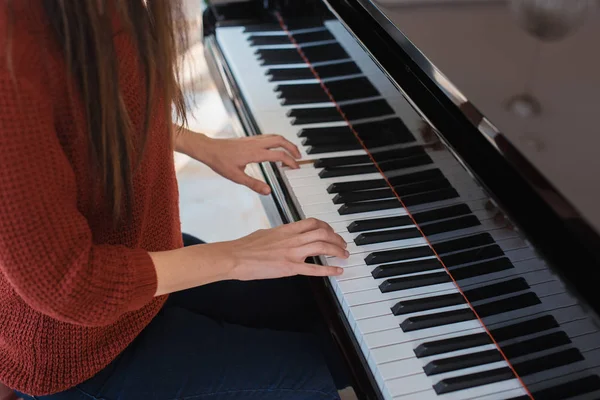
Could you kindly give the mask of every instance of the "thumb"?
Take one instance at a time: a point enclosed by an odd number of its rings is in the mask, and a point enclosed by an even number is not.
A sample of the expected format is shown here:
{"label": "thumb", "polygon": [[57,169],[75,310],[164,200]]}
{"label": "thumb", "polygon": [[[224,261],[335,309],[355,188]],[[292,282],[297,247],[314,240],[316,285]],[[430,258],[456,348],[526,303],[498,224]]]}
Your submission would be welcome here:
{"label": "thumb", "polygon": [[265,183],[257,179],[251,177],[246,174],[243,175],[240,179],[239,183],[243,185],[248,187],[254,191],[260,194],[267,195],[271,193],[270,186]]}

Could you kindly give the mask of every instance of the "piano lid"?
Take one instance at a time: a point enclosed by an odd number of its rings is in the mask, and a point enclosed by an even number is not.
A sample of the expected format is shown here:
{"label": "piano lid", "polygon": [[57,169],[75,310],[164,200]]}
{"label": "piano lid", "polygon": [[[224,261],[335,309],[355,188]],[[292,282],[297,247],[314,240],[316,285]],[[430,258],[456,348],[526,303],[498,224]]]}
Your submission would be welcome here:
{"label": "piano lid", "polygon": [[451,99],[488,135],[492,132],[492,141],[497,146],[496,132],[500,132],[577,209],[596,231],[600,233],[600,182],[596,177],[600,170],[598,114],[600,110],[600,53],[597,48],[600,35],[599,1],[591,0],[358,0],[390,33],[390,26],[398,31],[393,37]]}

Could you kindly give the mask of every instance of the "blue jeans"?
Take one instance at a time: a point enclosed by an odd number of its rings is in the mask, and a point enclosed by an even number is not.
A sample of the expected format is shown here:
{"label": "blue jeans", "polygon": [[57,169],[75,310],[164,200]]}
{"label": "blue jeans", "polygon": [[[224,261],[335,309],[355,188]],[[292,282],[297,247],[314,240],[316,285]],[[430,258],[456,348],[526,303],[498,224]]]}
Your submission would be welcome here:
{"label": "blue jeans", "polygon": [[[347,386],[346,374],[340,358],[314,303],[306,281],[302,276],[282,279],[250,282],[230,281],[220,282],[173,294],[159,313],[134,342],[107,367],[92,378],[64,392],[35,398],[42,400],[100,399],[105,400],[174,400],[195,399],[199,400],[244,399],[271,400],[340,399],[336,390]],[[184,236],[186,245],[197,243],[197,239]]]}

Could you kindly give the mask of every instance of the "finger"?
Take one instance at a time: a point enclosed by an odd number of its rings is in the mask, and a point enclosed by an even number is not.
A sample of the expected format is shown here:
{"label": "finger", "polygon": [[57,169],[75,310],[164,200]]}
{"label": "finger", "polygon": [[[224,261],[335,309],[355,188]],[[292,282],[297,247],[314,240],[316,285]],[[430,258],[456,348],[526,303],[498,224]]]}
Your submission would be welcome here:
{"label": "finger", "polygon": [[242,172],[238,178],[236,177],[237,182],[243,185],[260,194],[267,195],[271,193],[271,189],[270,189],[269,185]]}
{"label": "finger", "polygon": [[331,266],[316,265],[314,264],[302,263],[300,264],[294,264],[293,270],[292,272],[297,275],[316,276],[335,276],[343,274],[343,268]]}
{"label": "finger", "polygon": [[279,135],[272,135],[267,138],[267,144],[268,148],[281,147],[288,151],[292,155],[297,158],[301,158],[301,154],[297,146],[288,140],[283,137]]}
{"label": "finger", "polygon": [[317,242],[313,242],[300,247],[294,250],[295,255],[299,256],[303,260],[308,257],[313,256],[326,256],[342,258],[346,259],[349,255],[348,251],[341,247],[333,244],[322,241]]}
{"label": "finger", "polygon": [[299,166],[297,162],[287,153],[283,151],[279,151],[267,150],[262,158],[266,161],[275,162],[281,161],[285,165],[291,168],[297,169]]}
{"label": "finger", "polygon": [[315,218],[308,218],[303,220],[289,224],[283,225],[281,228],[292,233],[302,233],[320,228],[324,228],[333,231],[333,227],[332,229],[331,226],[324,222]]}
{"label": "finger", "polygon": [[348,247],[346,241],[338,234],[329,229],[325,228],[318,228],[301,234],[295,238],[297,246],[302,246],[314,242],[318,242],[323,241],[344,248]]}

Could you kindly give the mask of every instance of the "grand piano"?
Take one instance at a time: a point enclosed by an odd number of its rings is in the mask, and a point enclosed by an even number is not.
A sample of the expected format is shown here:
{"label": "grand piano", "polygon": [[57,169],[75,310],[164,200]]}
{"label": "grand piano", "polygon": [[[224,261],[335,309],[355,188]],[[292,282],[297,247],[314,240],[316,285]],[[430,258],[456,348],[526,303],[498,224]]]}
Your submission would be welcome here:
{"label": "grand piano", "polygon": [[302,168],[294,170],[268,162],[253,171],[272,186],[273,193],[263,201],[273,225],[313,217],[328,222],[347,242],[351,256],[346,260],[319,256],[313,262],[345,267],[343,276],[314,279],[315,293],[352,374],[354,391],[360,399],[426,400],[431,399],[600,399],[600,296],[600,211],[599,150],[600,70],[598,2],[589,0],[271,0],[208,1],[202,21],[206,58],[234,127],[240,135],[281,134],[301,148]]}

